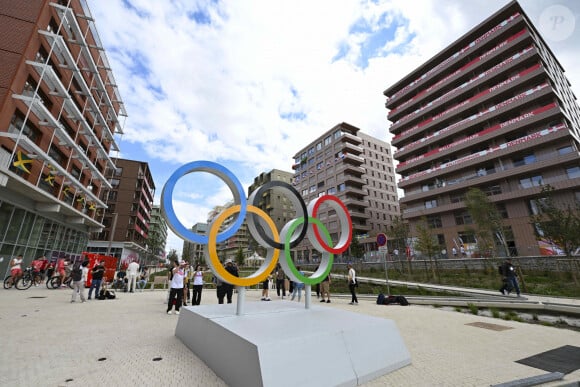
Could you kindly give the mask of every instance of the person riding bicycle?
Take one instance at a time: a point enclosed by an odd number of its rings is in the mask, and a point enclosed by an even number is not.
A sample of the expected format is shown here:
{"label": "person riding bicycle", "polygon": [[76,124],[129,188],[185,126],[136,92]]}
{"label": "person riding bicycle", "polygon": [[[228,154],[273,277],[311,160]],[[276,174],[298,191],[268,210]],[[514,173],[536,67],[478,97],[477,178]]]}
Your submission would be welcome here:
{"label": "person riding bicycle", "polygon": [[[48,265],[48,260],[43,256],[41,256],[36,259],[32,261],[31,266],[33,269],[33,275],[39,275],[43,277],[45,273],[46,268]],[[35,284],[36,287],[39,284]]]}
{"label": "person riding bicycle", "polygon": [[22,265],[23,259],[22,255],[18,255],[18,256],[12,259],[10,263],[10,269],[13,283],[16,284],[20,278],[21,278],[23,273],[22,269]]}

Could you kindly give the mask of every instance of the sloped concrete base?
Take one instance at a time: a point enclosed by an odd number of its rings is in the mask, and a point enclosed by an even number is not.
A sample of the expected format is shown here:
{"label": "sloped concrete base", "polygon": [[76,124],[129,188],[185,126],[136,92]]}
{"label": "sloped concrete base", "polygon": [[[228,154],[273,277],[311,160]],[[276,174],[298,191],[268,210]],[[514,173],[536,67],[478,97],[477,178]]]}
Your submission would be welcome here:
{"label": "sloped concrete base", "polygon": [[307,311],[303,304],[287,301],[247,302],[243,316],[235,315],[235,304],[182,307],[176,329],[176,336],[230,386],[356,386],[398,369],[411,363],[410,356],[394,321],[321,306],[313,306]]}

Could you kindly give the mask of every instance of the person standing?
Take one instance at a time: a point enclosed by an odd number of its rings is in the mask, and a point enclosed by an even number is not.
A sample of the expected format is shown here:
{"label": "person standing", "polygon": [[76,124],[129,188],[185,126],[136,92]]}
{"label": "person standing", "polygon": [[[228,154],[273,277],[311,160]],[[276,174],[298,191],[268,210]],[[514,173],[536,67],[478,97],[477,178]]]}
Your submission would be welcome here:
{"label": "person standing", "polygon": [[457,250],[455,246],[453,246],[452,249],[452,254],[454,258],[457,258]]}
{"label": "person standing", "polygon": [[[296,281],[293,281],[293,290],[291,300],[292,302],[297,294],[298,298],[298,302],[300,302],[301,298],[302,289],[304,288],[304,283]],[[297,271],[302,275],[304,275],[303,271],[302,273],[300,266],[296,267]]]}
{"label": "person standing", "polygon": [[[233,290],[234,286],[232,284],[224,282],[223,284],[227,301],[228,304],[232,303]],[[226,260],[226,265],[225,270],[229,272],[232,276],[239,277],[239,275],[238,270],[236,266],[234,266],[233,262],[230,258]]]}
{"label": "person standing", "polygon": [[135,291],[136,287],[137,278],[139,271],[139,265],[136,261],[132,261],[128,266],[126,271],[128,280],[127,287],[128,291],[132,293]]}
{"label": "person standing", "polygon": [[[285,278],[285,274],[280,264],[277,264],[276,279],[276,285],[277,295],[278,297],[282,297],[282,300],[286,295],[286,291],[284,283]],[[282,296],[281,295],[282,292]]]}
{"label": "person standing", "polygon": [[[321,292],[321,301],[319,302],[323,302],[330,303],[330,291],[329,293],[331,279],[330,281],[330,273],[329,273],[320,284]],[[325,298],[325,294],[326,296],[326,301]]]}
{"label": "person standing", "polygon": [[100,293],[99,293],[105,270],[104,265],[104,261],[101,261],[91,270],[92,276],[91,284],[89,289],[88,296],[88,300],[91,300],[93,289],[95,289],[95,298],[98,298]]}
{"label": "person standing", "polygon": [[272,275],[271,274],[267,276],[267,277],[262,283],[262,292],[261,301],[271,301],[269,294],[270,280],[272,279]]}
{"label": "person standing", "polygon": [[[192,305],[200,305],[202,292],[203,288],[203,271],[201,265],[197,264],[195,268],[193,275],[193,280],[192,301]],[[223,304],[223,297],[222,302]]]}
{"label": "person standing", "polygon": [[174,262],[172,270],[171,269],[172,275],[167,310],[167,314],[172,314],[173,305],[175,305],[175,314],[179,315],[182,302],[183,294],[183,290],[185,271],[185,263],[179,264],[177,260]]}
{"label": "person standing", "polygon": [[351,293],[351,300],[350,305],[358,305],[358,300],[356,294],[356,288],[358,285],[356,277],[356,272],[352,266],[353,265],[349,263],[347,266],[348,270],[348,283],[349,289]]}
{"label": "person standing", "polygon": [[73,291],[72,295],[71,302],[72,303],[76,302],[77,294],[81,295],[80,296],[81,303],[84,303],[86,301],[84,292],[85,288],[84,285],[87,279],[88,271],[87,267],[89,262],[90,261],[86,260],[81,263],[76,263],[73,268],[71,272],[71,276],[73,283]]}

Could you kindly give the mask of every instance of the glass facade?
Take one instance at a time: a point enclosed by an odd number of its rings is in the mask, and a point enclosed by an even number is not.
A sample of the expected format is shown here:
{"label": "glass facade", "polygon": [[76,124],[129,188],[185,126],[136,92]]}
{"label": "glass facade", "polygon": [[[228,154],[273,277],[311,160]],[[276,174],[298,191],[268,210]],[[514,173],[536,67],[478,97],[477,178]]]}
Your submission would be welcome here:
{"label": "glass facade", "polygon": [[0,201],[0,259],[0,272],[4,277],[9,274],[9,263],[11,258],[17,255],[23,255],[25,266],[29,265],[32,260],[39,256],[44,255],[49,259],[55,260],[60,257],[69,257],[74,260],[87,248],[88,234],[86,233],[27,210],[13,205],[7,202]]}

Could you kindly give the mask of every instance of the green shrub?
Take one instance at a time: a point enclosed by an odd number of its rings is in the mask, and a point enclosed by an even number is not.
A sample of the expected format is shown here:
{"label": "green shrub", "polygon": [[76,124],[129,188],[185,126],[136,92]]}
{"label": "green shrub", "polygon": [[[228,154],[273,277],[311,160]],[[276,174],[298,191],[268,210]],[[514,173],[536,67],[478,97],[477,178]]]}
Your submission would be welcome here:
{"label": "green shrub", "polygon": [[478,307],[474,304],[472,303],[468,303],[467,305],[469,309],[470,313],[475,314],[473,315],[478,315],[479,309],[478,311]]}

